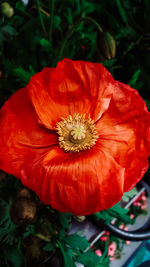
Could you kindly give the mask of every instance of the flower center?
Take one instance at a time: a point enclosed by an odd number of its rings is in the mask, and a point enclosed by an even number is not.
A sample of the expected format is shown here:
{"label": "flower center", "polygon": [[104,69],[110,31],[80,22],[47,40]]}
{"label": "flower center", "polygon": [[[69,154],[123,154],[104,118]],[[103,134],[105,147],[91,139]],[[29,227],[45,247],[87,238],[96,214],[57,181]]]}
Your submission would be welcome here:
{"label": "flower center", "polygon": [[67,152],[71,151],[72,152],[78,152],[84,150],[89,149],[93,146],[94,146],[98,138],[98,137],[94,123],[94,121],[89,117],[86,121],[85,119],[85,115],[73,114],[72,116],[70,115],[66,118],[62,118],[62,120],[61,121],[57,123],[56,128],[58,134],[59,144],[61,148],[62,148]]}
{"label": "flower center", "polygon": [[86,131],[84,127],[84,125],[77,123],[72,130],[71,132],[70,130],[70,141],[74,143],[82,143],[83,139],[85,139],[86,135]]}

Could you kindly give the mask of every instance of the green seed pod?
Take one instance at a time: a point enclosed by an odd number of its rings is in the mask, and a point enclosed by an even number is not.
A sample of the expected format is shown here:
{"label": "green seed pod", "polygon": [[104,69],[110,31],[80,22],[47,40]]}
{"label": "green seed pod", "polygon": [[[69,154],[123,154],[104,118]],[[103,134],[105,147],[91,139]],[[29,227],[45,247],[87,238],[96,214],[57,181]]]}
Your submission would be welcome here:
{"label": "green seed pod", "polygon": [[3,2],[1,5],[1,12],[5,17],[9,18],[13,16],[14,14],[14,8],[11,6],[10,5],[8,2]]}
{"label": "green seed pod", "polygon": [[104,59],[108,59],[109,60],[115,57],[116,51],[116,43],[114,37],[108,32],[100,32],[99,36],[98,37],[98,46],[100,50],[101,57]]}

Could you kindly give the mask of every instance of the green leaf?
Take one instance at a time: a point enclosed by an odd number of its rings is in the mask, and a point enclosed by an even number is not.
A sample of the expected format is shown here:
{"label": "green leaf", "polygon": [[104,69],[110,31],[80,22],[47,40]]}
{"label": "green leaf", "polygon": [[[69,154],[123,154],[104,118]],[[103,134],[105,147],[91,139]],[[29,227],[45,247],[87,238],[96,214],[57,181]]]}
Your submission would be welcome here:
{"label": "green leaf", "polygon": [[109,267],[110,266],[110,262],[108,258],[107,260],[106,260],[102,262],[101,262],[94,267]]}
{"label": "green leaf", "polygon": [[17,81],[19,81],[22,86],[24,86],[28,83],[30,79],[34,74],[35,73],[32,67],[33,66],[29,66],[29,71],[24,70],[20,65],[18,68],[13,69],[13,73],[15,77],[16,75]]}
{"label": "green leaf", "polygon": [[98,265],[95,266],[98,267],[104,267],[102,266],[107,267],[108,267],[110,262],[108,254],[108,247],[109,246],[105,245],[104,251],[101,257],[100,256],[100,261]]}
{"label": "green leaf", "polygon": [[75,267],[75,263],[73,262],[72,258],[68,256],[64,249],[63,244],[61,244],[57,239],[57,243],[62,253],[64,260],[64,267]]}
{"label": "green leaf", "polygon": [[62,30],[61,27],[61,17],[55,15],[54,18],[54,27],[57,29],[61,31]]}
{"label": "green leaf", "polygon": [[108,209],[104,211],[99,212],[94,214],[94,216],[97,220],[102,219],[105,221],[107,222],[105,223],[110,223],[114,217],[115,218],[116,218],[121,220],[126,223],[132,223],[132,222],[131,218],[127,215],[128,211],[129,210],[120,207],[120,203],[117,203],[116,205],[111,208]]}
{"label": "green leaf", "polygon": [[61,226],[65,228],[66,229],[68,229],[70,226],[71,215],[72,216],[70,213],[62,213],[60,212],[59,211],[58,216]]}
{"label": "green leaf", "polygon": [[129,198],[133,198],[138,192],[138,191],[135,186],[131,191],[127,192],[125,192],[122,198],[123,201],[127,202],[131,199]]}
{"label": "green leaf", "polygon": [[46,244],[43,248],[43,250],[47,251],[51,251],[54,250],[54,245],[51,243]]}
{"label": "green leaf", "polygon": [[116,61],[116,59],[112,59],[110,60],[106,60],[102,63],[104,67],[108,68],[106,67],[112,67]]}
{"label": "green leaf", "polygon": [[134,40],[136,38],[138,38],[138,36],[135,30],[131,27],[127,25],[128,26],[121,28],[123,27],[121,27],[115,36],[116,41],[117,40],[125,38],[129,39],[129,40],[133,39],[134,36]]}
{"label": "green leaf", "polygon": [[80,256],[77,258],[77,262],[79,262],[86,266],[87,267],[92,267],[90,266],[95,267],[100,263],[100,257],[95,254],[92,250],[88,250],[88,251],[84,253]]}
{"label": "green leaf", "polygon": [[8,203],[4,200],[0,199],[0,241],[4,243],[14,244],[13,243],[17,241],[17,237],[15,233],[16,227],[12,221],[10,215],[10,209],[11,203],[12,202]]}
{"label": "green leaf", "polygon": [[103,219],[106,223],[110,223],[113,218],[114,217],[110,215],[106,212],[108,211],[100,211],[102,212],[98,212],[94,214],[94,216],[96,220]]}
{"label": "green leaf", "polygon": [[47,39],[43,38],[40,39],[40,44],[45,51],[48,52],[49,52],[51,48],[51,44]]}
{"label": "green leaf", "polygon": [[122,199],[124,202],[128,202],[130,198],[129,199],[128,195],[124,195],[122,198]]}
{"label": "green leaf", "polygon": [[5,248],[3,252],[4,253],[4,257],[5,261],[8,265],[9,267],[10,265],[10,263],[12,267],[20,267],[24,266],[24,259],[23,255],[20,250],[15,247],[7,247],[9,248]]}
{"label": "green leaf", "polygon": [[65,15],[67,19],[69,24],[72,25],[73,23],[73,17],[72,10],[69,8],[67,8],[67,11]]}
{"label": "green leaf", "polygon": [[120,207],[120,203],[117,203],[116,205],[111,208],[109,208],[106,212],[115,218],[117,218],[121,220],[126,223],[131,223],[132,221],[130,217],[130,216],[127,215],[128,211],[129,210]]}
{"label": "green leaf", "polygon": [[15,6],[16,9],[20,11],[25,12],[25,7],[22,1],[17,1],[16,5]]}
{"label": "green leaf", "polygon": [[83,251],[85,249],[89,246],[89,243],[85,237],[82,237],[77,234],[73,234],[71,235],[67,235],[69,236],[65,237],[64,242],[68,244],[66,245],[69,245],[72,249],[81,250]]}
{"label": "green leaf", "polygon": [[15,28],[10,25],[6,25],[2,27],[1,30],[1,31],[3,35],[5,40],[7,40],[7,38],[17,36],[17,32]]}
{"label": "green leaf", "polygon": [[128,83],[131,87],[136,88],[136,84],[140,75],[141,71],[139,68],[133,75]]}
{"label": "green leaf", "polygon": [[82,12],[81,10],[82,14],[81,16],[83,17],[88,14],[93,12],[95,9],[94,4],[86,1],[82,1],[81,8]]}
{"label": "green leaf", "polygon": [[77,261],[82,263],[86,266],[89,267],[93,266],[91,267],[109,267],[110,259],[109,261],[108,251],[108,247],[109,246],[105,245],[104,251],[101,257],[97,256],[93,251],[92,249],[91,249],[84,253],[76,259],[78,260]]}
{"label": "green leaf", "polygon": [[62,227],[59,231],[59,239],[60,241],[63,240],[66,234],[66,230],[63,228]]}
{"label": "green leaf", "polygon": [[115,0],[117,7],[122,18],[125,24],[126,23],[128,22],[125,10],[122,6],[121,1],[119,0]]}

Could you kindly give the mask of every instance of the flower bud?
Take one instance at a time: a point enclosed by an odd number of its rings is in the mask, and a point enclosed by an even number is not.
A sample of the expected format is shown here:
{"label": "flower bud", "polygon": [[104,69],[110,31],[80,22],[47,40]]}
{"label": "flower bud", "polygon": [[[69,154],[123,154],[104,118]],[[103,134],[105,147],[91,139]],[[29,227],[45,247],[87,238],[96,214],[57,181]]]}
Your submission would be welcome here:
{"label": "flower bud", "polygon": [[37,213],[37,208],[36,203],[32,200],[27,198],[21,197],[23,198],[18,198],[13,201],[10,211],[11,218],[14,224],[24,224],[33,223],[35,221]]}
{"label": "flower bud", "polygon": [[116,43],[114,37],[108,32],[100,32],[98,39],[98,44],[101,56],[103,59],[107,59],[109,60],[115,57],[116,51]]}
{"label": "flower bud", "polygon": [[17,194],[17,198],[22,198],[31,199],[32,201],[32,196],[30,190],[28,188],[22,187],[24,188],[21,188]]}
{"label": "flower bud", "polygon": [[1,11],[4,16],[8,18],[12,17],[14,14],[14,8],[7,2],[3,2],[1,5]]}

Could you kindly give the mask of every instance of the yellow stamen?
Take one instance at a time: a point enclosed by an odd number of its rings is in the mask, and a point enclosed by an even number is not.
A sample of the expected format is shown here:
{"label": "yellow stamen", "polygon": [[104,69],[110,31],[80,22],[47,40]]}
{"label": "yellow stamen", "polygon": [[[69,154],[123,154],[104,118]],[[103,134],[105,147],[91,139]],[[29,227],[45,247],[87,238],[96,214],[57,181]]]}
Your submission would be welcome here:
{"label": "yellow stamen", "polygon": [[64,149],[67,152],[78,152],[84,150],[89,149],[93,146],[94,146],[98,138],[98,137],[94,123],[94,121],[89,117],[86,121],[85,119],[85,115],[73,114],[72,116],[70,115],[66,118],[62,118],[62,120],[56,124],[56,129],[59,137],[58,138],[60,147]]}

